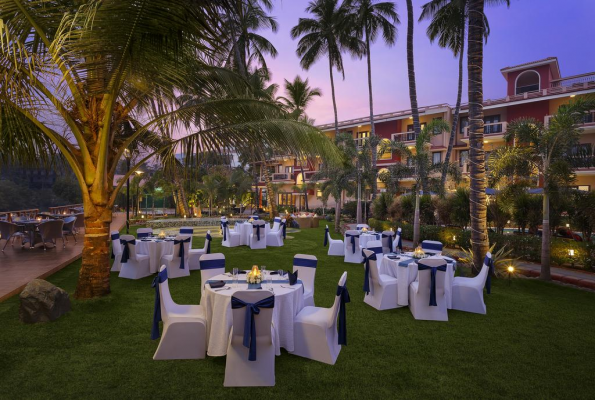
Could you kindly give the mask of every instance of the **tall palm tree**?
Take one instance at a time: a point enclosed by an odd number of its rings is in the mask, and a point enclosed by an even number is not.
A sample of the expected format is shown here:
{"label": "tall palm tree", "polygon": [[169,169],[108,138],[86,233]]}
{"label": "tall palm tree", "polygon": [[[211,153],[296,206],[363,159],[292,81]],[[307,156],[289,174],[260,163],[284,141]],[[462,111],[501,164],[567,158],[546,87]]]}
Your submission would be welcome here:
{"label": "tall palm tree", "polygon": [[[505,180],[510,181],[510,176],[531,176],[536,170],[543,183],[543,208],[541,262],[541,270],[540,279],[551,280],[550,266],[551,244],[550,207],[550,198],[554,190],[559,187],[566,187],[574,180],[573,165],[577,158],[581,163],[584,159],[576,151],[581,131],[579,124],[583,122],[584,115],[595,107],[595,97],[586,99],[578,99],[566,105],[562,105],[550,120],[548,126],[532,118],[522,118],[509,123],[505,137],[505,141],[516,143],[511,147],[504,147],[495,152],[490,158],[490,177],[492,181]],[[592,163],[588,165],[582,164],[581,167],[591,167]]]}
{"label": "tall palm tree", "polygon": [[333,67],[345,77],[341,50],[346,49],[355,54],[363,54],[364,50],[363,42],[351,34],[352,28],[346,25],[348,10],[345,5],[338,6],[338,0],[312,0],[305,11],[312,14],[314,18],[300,18],[297,25],[291,29],[291,37],[295,39],[301,36],[296,52],[300,59],[301,68],[307,70],[324,55],[328,56],[330,78],[335,124],[335,136],[338,135],[338,116],[336,103],[333,73]]}
{"label": "tall palm tree", "polygon": [[417,98],[415,74],[413,46],[414,22],[413,9],[412,0],[406,0],[407,8],[407,41],[406,45],[407,49],[407,66],[408,72],[409,92],[414,131],[416,138],[421,132],[421,128],[419,118],[419,112]]}
{"label": "tall palm tree", "polygon": [[[178,152],[190,155],[198,151],[248,147],[264,144],[291,151],[297,146],[316,154],[315,142],[336,158],[336,151],[326,137],[308,125],[288,119],[277,105],[244,97],[248,89],[245,81],[231,71],[209,65],[213,51],[220,43],[220,1],[153,0],[142,4],[131,0],[111,0],[78,2],[46,1],[41,8],[38,3],[19,0],[0,0],[3,45],[0,49],[0,120],[10,122],[0,125],[2,134],[17,138],[0,147],[1,157],[25,161],[43,160],[47,153],[60,153],[72,170],[80,186],[84,205],[85,233],[82,262],[75,296],[80,299],[101,296],[110,293],[109,234],[114,202],[127,179],[146,161],[159,156],[169,164]],[[150,148],[114,187],[113,182],[116,168],[126,149],[140,139]],[[200,115],[200,124],[181,137],[159,127],[180,125]],[[189,92],[207,101],[185,107],[176,106],[175,97],[182,92]],[[129,132],[118,128],[127,117],[135,118],[142,123]],[[150,107],[149,101],[157,102],[158,107]],[[157,135],[148,135],[154,129]]]}
{"label": "tall palm tree", "polygon": [[[379,3],[374,0],[351,0],[348,4],[351,10],[354,26],[359,36],[363,36],[367,61],[370,117],[371,133],[371,137],[375,136],[374,114],[373,107],[372,75],[371,66],[371,43],[375,42],[379,34],[381,34],[385,43],[390,47],[396,42],[397,32],[395,25],[400,23],[398,15],[395,10],[395,4],[392,2],[381,2]],[[373,170],[377,176],[376,164],[377,166],[377,146],[373,146],[372,153],[372,160]],[[372,184],[372,199],[376,198],[377,184],[375,178]]]}

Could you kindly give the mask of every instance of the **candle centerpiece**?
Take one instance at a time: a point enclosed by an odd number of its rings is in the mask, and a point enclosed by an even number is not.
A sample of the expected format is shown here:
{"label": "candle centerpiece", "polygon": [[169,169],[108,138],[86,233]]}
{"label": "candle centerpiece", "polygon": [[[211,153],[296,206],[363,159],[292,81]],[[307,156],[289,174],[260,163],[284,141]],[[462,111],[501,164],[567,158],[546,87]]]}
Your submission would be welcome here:
{"label": "candle centerpiece", "polygon": [[158,233],[158,237],[161,239],[165,239],[166,238],[166,234],[164,230],[161,230],[159,234]]}
{"label": "candle centerpiece", "polygon": [[364,233],[368,232],[368,228],[364,227],[360,230]]}
{"label": "candle centerpiece", "polygon": [[258,268],[258,266],[254,265],[251,270],[251,271],[247,273],[246,279],[248,284],[248,289],[259,289],[261,288],[262,276],[261,272]]}
{"label": "candle centerpiece", "polygon": [[253,223],[254,221],[253,217],[252,219],[251,217],[248,221],[249,223]]}
{"label": "candle centerpiece", "polygon": [[416,259],[422,259],[426,257],[426,255],[421,246],[418,246],[414,251],[412,257]]}

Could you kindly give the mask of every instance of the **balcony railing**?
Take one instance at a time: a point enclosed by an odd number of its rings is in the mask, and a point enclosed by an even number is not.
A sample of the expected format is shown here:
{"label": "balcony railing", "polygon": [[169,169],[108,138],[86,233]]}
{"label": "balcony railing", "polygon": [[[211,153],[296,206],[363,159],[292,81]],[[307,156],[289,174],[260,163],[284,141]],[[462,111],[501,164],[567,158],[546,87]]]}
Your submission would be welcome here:
{"label": "balcony railing", "polygon": [[[507,128],[507,124],[506,120],[501,122],[491,123],[484,124],[484,135],[501,135],[505,133]],[[465,126],[463,132],[463,138],[469,138],[469,126]]]}
{"label": "balcony railing", "polygon": [[[582,125],[583,127],[590,126],[595,126],[595,110],[591,110],[589,113],[584,115]],[[544,119],[544,124],[546,127],[550,125],[549,124],[553,116],[554,115],[546,115]]]}
{"label": "balcony railing", "polygon": [[407,131],[409,132],[395,133],[391,135],[393,141],[402,142],[416,141],[416,136],[414,131]]}
{"label": "balcony railing", "polygon": [[591,84],[595,84],[595,72],[590,73],[581,74],[558,79],[552,80],[550,85],[552,88],[563,87],[580,87]]}

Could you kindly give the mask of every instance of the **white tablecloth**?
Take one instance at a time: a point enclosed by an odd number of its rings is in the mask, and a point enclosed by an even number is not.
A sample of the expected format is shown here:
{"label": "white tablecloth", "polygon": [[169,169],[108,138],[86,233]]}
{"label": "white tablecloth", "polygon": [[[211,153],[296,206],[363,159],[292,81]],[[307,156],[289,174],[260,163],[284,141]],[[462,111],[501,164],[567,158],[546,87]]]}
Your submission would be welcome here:
{"label": "white tablecloth", "polygon": [[[408,306],[409,285],[417,279],[418,268],[412,257],[406,253],[405,255],[400,255],[398,259],[391,259],[384,255],[380,263],[379,272],[394,277],[398,279],[398,293],[397,304],[404,306]],[[428,258],[438,258],[447,260],[447,270],[445,278],[445,295],[447,303],[447,308],[452,308],[452,285],[454,278],[454,272],[456,268],[456,260],[445,256],[432,256]],[[404,262],[408,263],[406,267],[398,265]]]}
{"label": "white tablecloth", "polygon": [[[210,288],[208,283],[205,287],[205,297],[201,302],[205,310],[207,321],[207,355],[212,356],[222,356],[226,355],[228,343],[233,321],[231,305],[231,297],[236,291],[248,289],[245,280],[245,275],[241,274],[239,278],[240,282],[236,287],[231,281],[233,277],[223,274],[214,277],[209,280],[230,280],[227,284],[231,289],[219,291]],[[275,304],[273,313],[274,339],[277,355],[280,355],[280,348],[284,347],[288,351],[294,351],[294,318],[304,306],[303,289],[301,284],[297,284],[288,289],[280,286],[289,286],[289,284],[273,283],[275,299]],[[269,285],[263,281],[261,290],[268,290]],[[273,280],[282,279],[277,275],[273,275]]]}
{"label": "white tablecloth", "polygon": [[[240,245],[245,245],[250,246],[250,236],[253,232],[253,225],[247,221],[243,223],[236,223],[237,229],[236,229],[240,234]],[[264,224],[264,231],[261,227],[261,240],[266,240],[266,235],[270,230],[270,225],[267,223]]]}
{"label": "white tablecloth", "polygon": [[150,269],[150,273],[157,273],[159,269],[162,255],[172,254],[174,244],[173,239],[167,241],[159,239],[155,239],[143,240],[137,239],[136,244],[138,253],[141,254],[149,255]]}
{"label": "white tablecloth", "polygon": [[368,241],[381,240],[381,234],[379,233],[361,233],[359,239],[359,244],[361,249],[365,249],[368,242]]}

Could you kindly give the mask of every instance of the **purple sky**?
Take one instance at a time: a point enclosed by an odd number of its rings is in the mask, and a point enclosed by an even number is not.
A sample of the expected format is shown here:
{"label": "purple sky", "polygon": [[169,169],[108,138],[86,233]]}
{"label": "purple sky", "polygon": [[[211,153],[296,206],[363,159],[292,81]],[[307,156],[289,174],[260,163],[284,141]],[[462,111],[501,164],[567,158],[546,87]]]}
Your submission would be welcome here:
{"label": "purple sky", "polygon": [[[505,82],[499,70],[504,67],[553,56],[558,56],[562,76],[566,76],[595,71],[595,53],[592,48],[592,19],[595,12],[595,0],[511,0],[511,7],[500,6],[487,8],[487,13],[491,28],[491,34],[484,50],[484,98],[497,98],[506,96]],[[273,13],[280,25],[278,33],[264,32],[265,36],[274,44],[280,55],[275,59],[266,61],[273,73],[273,81],[280,84],[282,94],[284,78],[292,79],[298,74],[310,80],[311,85],[322,89],[323,96],[312,103],[306,113],[320,124],[334,121],[327,59],[321,59],[308,71],[301,70],[295,51],[298,41],[290,39],[289,30],[298,23],[298,18],[306,16],[304,10],[309,2],[305,0],[276,0]],[[406,64],[406,0],[397,0],[396,5],[401,19],[397,44],[390,49],[378,40],[372,48],[372,64],[375,114],[410,108]],[[414,52],[419,106],[424,106],[442,103],[455,104],[458,72],[458,63],[450,51],[431,45],[425,33],[427,22],[415,24]],[[364,116],[369,114],[366,60],[354,60],[348,55],[344,55],[345,73],[345,82],[335,72],[335,84],[339,121]],[[413,0],[415,19],[419,17],[421,6],[428,0]],[[467,100],[466,74],[463,101]]]}

